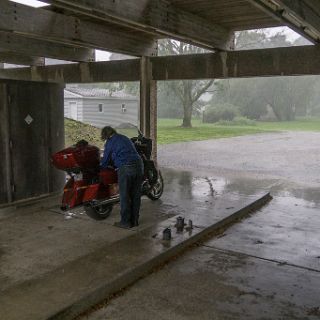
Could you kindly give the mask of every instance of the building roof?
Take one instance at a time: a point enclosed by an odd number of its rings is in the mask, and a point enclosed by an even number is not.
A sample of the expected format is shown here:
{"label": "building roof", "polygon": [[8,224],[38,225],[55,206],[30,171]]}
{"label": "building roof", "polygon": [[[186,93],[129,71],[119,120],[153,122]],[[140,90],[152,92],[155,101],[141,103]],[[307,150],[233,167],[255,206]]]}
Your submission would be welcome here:
{"label": "building roof", "polygon": [[65,94],[65,98],[99,98],[116,99],[135,100],[139,99],[137,97],[126,93],[126,92],[122,91],[110,92],[110,90],[105,88],[94,88],[74,87],[69,87],[64,90]]}

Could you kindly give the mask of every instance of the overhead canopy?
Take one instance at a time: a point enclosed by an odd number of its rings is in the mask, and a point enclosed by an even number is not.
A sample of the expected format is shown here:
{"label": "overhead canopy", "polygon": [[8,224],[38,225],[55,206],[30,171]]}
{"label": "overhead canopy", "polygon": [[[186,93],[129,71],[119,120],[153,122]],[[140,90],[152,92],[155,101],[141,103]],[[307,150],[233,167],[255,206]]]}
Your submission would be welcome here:
{"label": "overhead canopy", "polygon": [[89,62],[94,61],[94,49],[99,49],[127,54],[135,56],[154,56],[157,52],[157,40],[163,38],[173,38],[205,48],[217,51],[228,51],[233,48],[234,31],[279,26],[289,26],[314,43],[318,43],[320,38],[320,1],[316,0],[135,0],[115,0],[111,1],[91,0],[42,0],[47,6],[40,8],[36,8],[5,0],[0,0],[0,63],[3,62],[35,66],[43,65],[44,57],[80,62]]}

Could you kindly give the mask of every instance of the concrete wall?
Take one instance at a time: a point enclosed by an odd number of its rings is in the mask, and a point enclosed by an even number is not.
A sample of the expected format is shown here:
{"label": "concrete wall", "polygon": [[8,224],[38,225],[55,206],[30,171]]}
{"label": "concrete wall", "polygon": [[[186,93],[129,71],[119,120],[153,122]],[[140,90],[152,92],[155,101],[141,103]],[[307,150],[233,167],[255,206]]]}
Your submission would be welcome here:
{"label": "concrete wall", "polygon": [[40,83],[13,81],[2,81],[0,85],[0,149],[2,163],[0,174],[0,204],[29,198],[61,190],[64,178],[64,174],[50,166],[50,155],[64,147],[63,97],[63,89],[62,85]]}

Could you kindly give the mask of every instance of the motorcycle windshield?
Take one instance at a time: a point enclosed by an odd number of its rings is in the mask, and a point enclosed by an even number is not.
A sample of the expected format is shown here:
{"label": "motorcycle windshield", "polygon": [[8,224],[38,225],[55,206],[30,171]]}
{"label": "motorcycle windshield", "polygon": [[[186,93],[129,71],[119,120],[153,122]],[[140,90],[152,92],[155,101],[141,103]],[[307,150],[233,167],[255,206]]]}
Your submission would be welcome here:
{"label": "motorcycle windshield", "polygon": [[130,123],[122,123],[115,127],[115,128],[117,132],[118,133],[126,136],[131,139],[132,138],[134,138],[142,136],[142,134],[138,128],[138,127]]}

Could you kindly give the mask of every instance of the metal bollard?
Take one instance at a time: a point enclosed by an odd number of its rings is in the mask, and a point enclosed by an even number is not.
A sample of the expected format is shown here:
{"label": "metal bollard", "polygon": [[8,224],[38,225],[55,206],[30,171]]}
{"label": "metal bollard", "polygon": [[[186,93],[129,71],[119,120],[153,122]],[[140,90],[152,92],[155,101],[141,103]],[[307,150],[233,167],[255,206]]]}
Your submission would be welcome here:
{"label": "metal bollard", "polygon": [[184,227],[184,218],[183,218],[179,216],[178,218],[177,216],[176,225],[177,231],[181,231],[179,232],[183,231]]}
{"label": "metal bollard", "polygon": [[170,228],[166,228],[165,230],[164,228],[163,235],[163,240],[171,240],[171,230]]}

